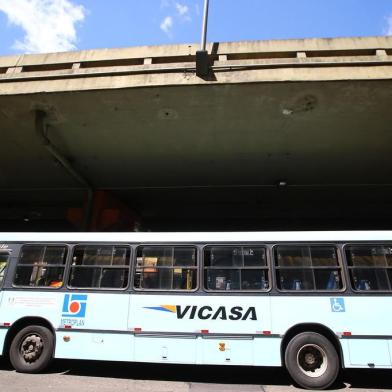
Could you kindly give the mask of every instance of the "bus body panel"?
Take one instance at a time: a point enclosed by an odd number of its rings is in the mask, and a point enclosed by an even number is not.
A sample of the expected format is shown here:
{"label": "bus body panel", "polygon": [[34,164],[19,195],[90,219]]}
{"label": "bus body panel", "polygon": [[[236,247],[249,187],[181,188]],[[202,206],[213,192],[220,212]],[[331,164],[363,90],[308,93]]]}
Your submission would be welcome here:
{"label": "bus body panel", "polygon": [[389,338],[388,341],[388,347],[390,356],[391,364],[392,366],[392,338]]}
{"label": "bus body panel", "polygon": [[[120,331],[122,332],[127,330],[127,326],[129,299],[129,294],[124,292],[90,293],[86,293],[82,291],[78,292],[69,293],[69,304],[76,302],[83,306],[85,303],[85,313],[80,314],[77,318],[75,314],[73,317],[67,317],[66,300],[67,294],[63,294],[64,298],[61,323],[62,326],[68,322],[74,320],[79,320],[83,323],[80,326],[76,325],[77,328],[82,328],[99,332],[100,331]],[[68,312],[70,315],[72,312]]]}
{"label": "bus body panel", "polygon": [[[314,295],[306,297],[292,295],[294,296],[273,296],[271,299],[272,319],[273,331],[283,335],[291,326],[304,323],[318,323],[326,326],[338,335],[344,332],[350,332],[355,338],[355,335],[363,336],[367,335],[382,336],[392,336],[392,297],[371,296],[320,296]],[[333,309],[334,302],[337,298],[342,307],[338,312]],[[286,317],[281,317],[283,313]]]}
{"label": "bus body panel", "polygon": [[130,313],[128,326],[130,329],[139,328],[143,331],[150,332],[157,332],[200,333],[207,330],[208,333],[231,334],[256,334],[271,328],[270,313],[270,299],[268,295],[252,296],[237,296],[175,295],[167,295],[163,294],[151,295],[136,294],[130,296]]}
{"label": "bus body panel", "polygon": [[[109,354],[110,348],[117,347],[115,351],[125,351],[124,348],[130,339],[126,340],[122,335],[112,337],[111,332],[115,335],[116,331],[121,333],[126,332],[128,312],[128,294],[104,293],[88,293],[80,292],[66,293],[58,291],[47,291],[17,290],[2,292],[3,297],[0,314],[0,325],[13,324],[20,319],[28,317],[38,317],[48,321],[54,329],[70,328],[68,334],[55,333],[58,337],[56,347],[55,357],[66,358],[104,359],[108,356],[115,356],[115,352]],[[76,345],[73,339],[69,342],[63,342],[63,336],[73,334],[78,330],[92,330],[91,336],[85,332],[80,333]],[[127,351],[122,357],[126,360],[132,359],[132,347],[129,342]],[[99,347],[109,346],[107,352],[102,348],[103,356],[99,355]],[[72,355],[66,354],[71,346],[74,351]],[[100,335],[104,337],[103,342],[100,343]],[[1,339],[0,344],[4,344]],[[93,355],[89,354],[91,350]]]}
{"label": "bus body panel", "polygon": [[[374,297],[368,296],[352,296],[345,298],[346,307],[346,314],[343,320],[346,330],[352,332],[352,337],[348,341],[349,357],[345,360],[353,367],[363,366],[370,367],[387,367],[392,365],[392,359],[389,347],[389,339],[387,338],[392,336],[392,297],[378,296]],[[341,322],[341,329],[344,327]],[[356,336],[361,336],[361,338],[356,338]],[[373,335],[376,339],[371,339]]]}
{"label": "bus body panel", "polygon": [[[345,307],[345,312],[340,312],[341,320],[339,324],[340,328],[346,330],[351,331],[354,336],[357,335],[364,336],[369,335],[388,336],[392,336],[392,296],[375,296],[365,295],[361,295],[344,297]],[[336,323],[336,318],[333,323]]]}
{"label": "bus body panel", "polygon": [[1,309],[2,309],[3,292],[0,287],[0,323],[1,323],[3,316],[2,318],[3,312]]}
{"label": "bus body panel", "polygon": [[[255,365],[276,366],[281,365],[280,350],[281,338],[252,336],[264,331],[283,335],[294,325],[305,323],[317,323],[331,329],[337,335],[349,330],[354,335],[349,339],[341,339],[345,367],[373,367],[386,368],[391,367],[391,339],[358,339],[354,336],[371,332],[374,336],[390,335],[390,306],[392,299],[381,297],[344,297],[344,311],[333,311],[332,302],[333,297],[273,296],[226,297],[222,296],[135,295],[102,293],[74,293],[77,302],[86,304],[83,317],[68,317],[66,306],[73,302],[72,294],[60,292],[5,291],[0,293],[3,298],[1,309],[1,323],[13,323],[22,317],[40,317],[46,319],[56,328],[63,328],[70,322],[70,331],[57,331],[56,358],[98,359],[149,362]],[[239,317],[229,312],[234,305],[243,308],[240,319],[231,321],[228,316]],[[256,309],[256,321],[250,312],[247,320],[242,320],[248,308]],[[0,348],[3,344],[7,329],[0,329]],[[184,336],[169,336],[168,333],[177,333]],[[67,342],[63,341],[65,336],[71,339]],[[138,329],[147,335],[137,334]],[[209,317],[204,320],[197,316]],[[128,313],[128,300],[131,308]],[[204,330],[205,336],[199,335]],[[83,329],[89,332],[78,332]],[[214,334],[222,335],[214,338]]]}
{"label": "bus body panel", "polygon": [[[335,328],[334,332],[340,335],[348,331],[352,335],[347,337],[347,350],[344,354],[344,358],[346,367],[373,367],[380,368],[391,367],[392,363],[392,359],[389,347],[389,341],[388,337],[392,335],[392,298],[384,296],[351,296],[341,297],[341,301],[344,305],[344,311],[333,312],[331,307],[332,318],[329,324]],[[345,339],[344,335],[340,341]]]}
{"label": "bus body panel", "polygon": [[123,331],[127,329],[128,306],[128,300],[129,296],[127,294],[105,293],[90,293],[78,292],[68,293],[57,291],[46,291],[18,290],[16,291],[5,291],[2,293],[3,297],[0,316],[0,323],[8,322],[12,324],[19,319],[25,317],[41,317],[49,321],[55,328],[67,326],[74,328],[90,329],[99,331],[112,330],[118,330]]}
{"label": "bus body panel", "polygon": [[56,342],[55,357],[65,359],[105,360],[114,361],[133,361],[132,346],[133,348],[133,336],[130,334],[119,334],[114,332],[108,333],[103,333],[67,331],[56,331]]}
{"label": "bus body panel", "polygon": [[202,344],[203,362],[205,364],[218,364],[222,365],[226,364],[239,365],[254,365],[254,338],[222,338],[221,339],[215,338],[210,339],[208,338],[203,338],[201,344]]}
{"label": "bus body panel", "polygon": [[350,367],[356,367],[360,366],[373,367],[379,368],[380,367],[391,367],[391,361],[388,344],[388,340],[384,339],[348,339],[349,357]]}
{"label": "bus body panel", "polygon": [[256,338],[254,342],[254,365],[261,366],[282,366],[282,360],[280,350],[282,341],[282,337],[269,337],[268,336],[264,337]]}
{"label": "bus body panel", "polygon": [[[135,340],[135,360],[162,360],[169,361],[175,352],[176,362],[188,363],[219,364],[231,363],[236,364],[251,364],[255,363],[254,351],[255,341],[253,336],[270,330],[271,326],[270,313],[270,300],[268,295],[243,297],[237,296],[174,295],[151,295],[137,294],[130,297],[130,315],[128,327],[132,330],[136,330],[143,334],[156,334],[153,338],[137,336]],[[159,335],[166,333],[179,334],[181,338],[175,337],[159,340]],[[201,358],[196,358],[196,345],[201,345]],[[263,350],[265,339],[257,344],[259,350]],[[182,346],[184,350],[178,350],[178,346]],[[166,356],[165,351],[171,353]]]}
{"label": "bus body panel", "polygon": [[318,324],[328,327],[333,333],[340,328],[336,327],[340,322],[339,317],[342,321],[347,319],[346,315],[338,314],[331,311],[331,304],[329,296],[309,296],[285,295],[283,296],[271,296],[272,327],[272,332],[281,335],[285,335],[290,328],[300,324]]}
{"label": "bus body panel", "polygon": [[6,328],[0,328],[0,357],[2,354],[4,349],[4,345],[7,332],[8,332]]}
{"label": "bus body panel", "polygon": [[[70,330],[60,334],[55,355],[62,358],[101,359],[129,361],[133,359],[132,350],[133,352],[132,337],[130,331],[127,331],[128,305],[129,294],[125,293],[96,293],[74,292],[69,294],[67,293],[62,294],[63,298],[62,307],[58,311],[61,315],[60,323],[58,324],[59,328]],[[80,311],[75,313],[72,308],[73,304],[78,304]],[[64,335],[70,338],[69,342],[64,342]]]}
{"label": "bus body panel", "polygon": [[196,364],[197,360],[197,336],[183,336],[179,337],[173,336],[165,336],[163,333],[161,337],[158,334],[154,336],[140,335],[135,335],[134,340],[134,360],[138,362],[171,363]]}
{"label": "bus body panel", "polygon": [[0,319],[0,324],[8,323],[13,324],[18,320],[27,317],[39,317],[48,321],[55,328],[60,325],[62,304],[64,293],[57,292],[27,291],[17,290],[19,291],[10,291],[4,290],[1,306]]}
{"label": "bus body panel", "polygon": [[[319,324],[328,328],[339,338],[339,342],[342,346],[345,367],[390,367],[392,363],[389,337],[392,336],[392,298],[379,296],[307,296],[290,296],[272,297],[271,302],[273,331],[283,335],[292,327],[301,324]],[[347,343],[342,345],[346,339]]]}
{"label": "bus body panel", "polygon": [[343,360],[344,361],[343,366],[346,368],[392,368],[391,349],[392,347],[390,339],[371,339],[355,338],[345,339],[343,338],[339,340],[342,348]]}

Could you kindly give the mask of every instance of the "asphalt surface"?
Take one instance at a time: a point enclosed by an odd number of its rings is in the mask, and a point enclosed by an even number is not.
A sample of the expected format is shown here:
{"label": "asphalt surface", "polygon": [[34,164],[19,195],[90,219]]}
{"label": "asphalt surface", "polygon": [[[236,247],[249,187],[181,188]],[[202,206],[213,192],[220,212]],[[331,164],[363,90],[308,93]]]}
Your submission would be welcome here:
{"label": "asphalt surface", "polygon": [[[25,392],[69,392],[73,391],[118,392],[230,392],[238,391],[245,392],[268,392],[301,391],[295,387],[284,369],[274,368],[203,366],[163,365],[84,361],[67,361],[59,360],[55,361],[48,371],[42,374],[32,375],[16,373],[5,359],[0,359],[0,391]],[[331,390],[364,392],[369,391],[392,391],[392,370],[349,370],[343,372],[339,381]]]}

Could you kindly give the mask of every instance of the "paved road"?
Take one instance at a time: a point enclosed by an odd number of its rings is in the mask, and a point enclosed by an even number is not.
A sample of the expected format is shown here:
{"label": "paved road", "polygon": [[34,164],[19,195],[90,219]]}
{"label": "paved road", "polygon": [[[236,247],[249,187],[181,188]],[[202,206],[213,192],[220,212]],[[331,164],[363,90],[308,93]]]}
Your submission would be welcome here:
{"label": "paved road", "polygon": [[[29,375],[17,373],[11,369],[5,360],[0,359],[0,391],[13,392],[69,392],[73,391],[86,392],[209,392],[272,392],[301,391],[292,385],[289,378],[284,370],[276,368],[226,367],[167,365],[112,363],[85,361],[55,361],[48,373],[37,375]],[[392,371],[369,370],[361,371],[344,371],[341,381],[335,387],[335,391],[350,391],[354,392],[377,391],[392,391]]]}

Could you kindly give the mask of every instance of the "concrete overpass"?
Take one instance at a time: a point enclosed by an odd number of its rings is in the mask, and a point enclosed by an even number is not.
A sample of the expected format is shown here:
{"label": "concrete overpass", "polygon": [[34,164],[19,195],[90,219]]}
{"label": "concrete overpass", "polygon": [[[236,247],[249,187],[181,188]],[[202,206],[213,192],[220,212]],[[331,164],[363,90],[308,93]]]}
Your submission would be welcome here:
{"label": "concrete overpass", "polygon": [[196,45],[159,46],[0,57],[0,133],[1,137],[0,194],[0,230],[78,230],[87,218],[90,229],[109,230],[131,230],[137,220],[145,230],[350,229],[392,228],[392,37],[355,38],[213,43],[207,48],[210,55],[210,74],[203,79],[195,75]]}

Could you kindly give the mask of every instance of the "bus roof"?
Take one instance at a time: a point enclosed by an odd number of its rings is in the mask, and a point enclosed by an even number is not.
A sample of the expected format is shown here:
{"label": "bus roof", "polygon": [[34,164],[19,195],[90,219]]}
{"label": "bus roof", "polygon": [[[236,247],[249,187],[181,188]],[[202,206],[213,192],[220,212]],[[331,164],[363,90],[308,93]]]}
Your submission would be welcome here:
{"label": "bus roof", "polygon": [[329,242],[366,241],[392,241],[392,231],[282,231],[280,232],[128,232],[114,233],[90,232],[56,233],[50,232],[30,233],[26,232],[22,233],[0,233],[0,243],[11,242],[100,242],[127,243],[141,243],[145,242],[154,243],[170,242],[177,243],[188,243],[237,242]]}

